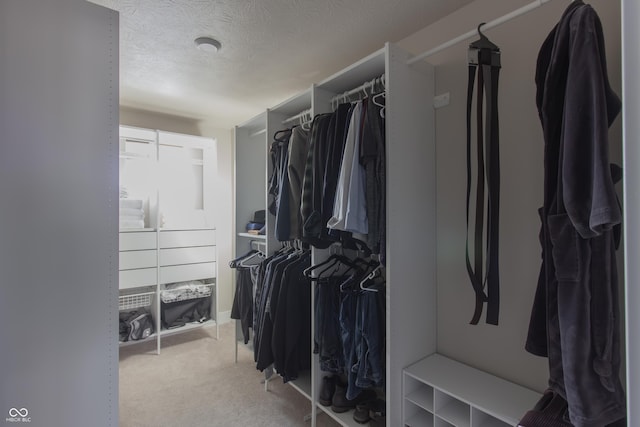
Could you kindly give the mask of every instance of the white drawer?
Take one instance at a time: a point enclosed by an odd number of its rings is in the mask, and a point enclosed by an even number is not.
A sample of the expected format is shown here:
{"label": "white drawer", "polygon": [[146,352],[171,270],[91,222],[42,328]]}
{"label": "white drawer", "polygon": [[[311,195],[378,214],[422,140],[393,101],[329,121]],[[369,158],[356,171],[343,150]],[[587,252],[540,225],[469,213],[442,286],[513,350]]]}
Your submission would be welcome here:
{"label": "white drawer", "polygon": [[144,269],[140,269],[120,271],[119,274],[119,289],[124,289],[142,286],[155,285],[157,276],[157,268],[146,268]]}
{"label": "white drawer", "polygon": [[209,262],[214,262],[216,259],[216,246],[203,246],[199,247],[176,248],[166,249],[160,249],[160,266],[167,266],[183,264],[189,264]]}
{"label": "white drawer", "polygon": [[160,248],[172,248],[194,246],[208,246],[215,245],[215,230],[211,229],[206,230],[192,230],[170,231],[160,231]]}
{"label": "white drawer", "polygon": [[156,249],[156,231],[151,231],[149,232],[123,232],[119,233],[119,251],[135,250]]}
{"label": "white drawer", "polygon": [[119,269],[124,270],[137,269],[155,267],[157,264],[157,250],[141,250],[139,251],[127,251],[119,253]]}
{"label": "white drawer", "polygon": [[185,265],[170,266],[160,267],[160,283],[169,283],[210,278],[216,277],[216,262],[210,262],[208,263],[204,263]]}

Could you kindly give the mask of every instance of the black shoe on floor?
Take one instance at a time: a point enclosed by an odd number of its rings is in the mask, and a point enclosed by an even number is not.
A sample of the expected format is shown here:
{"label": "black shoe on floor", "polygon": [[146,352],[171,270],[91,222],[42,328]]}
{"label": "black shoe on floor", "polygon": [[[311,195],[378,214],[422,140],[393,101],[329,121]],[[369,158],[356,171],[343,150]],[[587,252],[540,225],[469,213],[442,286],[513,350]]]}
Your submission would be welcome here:
{"label": "black shoe on floor", "polygon": [[319,403],[324,406],[331,406],[333,398],[336,388],[336,376],[324,376],[322,379],[322,384],[319,396]]}
{"label": "black shoe on floor", "polygon": [[357,422],[361,424],[363,424],[367,423],[371,419],[369,415],[369,409],[368,402],[364,402],[364,403],[356,405],[355,410],[353,414],[353,419]]}
{"label": "black shoe on floor", "polygon": [[357,404],[352,418],[358,423],[363,424],[371,421],[372,425],[380,425],[375,422],[378,420],[385,420],[386,404],[384,400],[379,398],[373,399]]}
{"label": "black shoe on floor", "polygon": [[344,387],[340,384],[336,384],[336,390],[333,397],[331,408],[335,413],[342,413],[352,409],[355,409],[357,405],[376,398],[376,394],[374,390],[368,389],[362,390],[360,394],[355,399],[351,400],[347,399],[346,396],[347,386]]}

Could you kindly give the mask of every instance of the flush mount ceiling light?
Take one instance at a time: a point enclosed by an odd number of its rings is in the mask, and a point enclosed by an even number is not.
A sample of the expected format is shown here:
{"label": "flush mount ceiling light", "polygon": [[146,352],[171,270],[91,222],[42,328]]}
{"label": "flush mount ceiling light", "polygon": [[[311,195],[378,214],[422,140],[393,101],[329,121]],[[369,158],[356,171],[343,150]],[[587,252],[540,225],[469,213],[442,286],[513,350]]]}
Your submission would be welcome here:
{"label": "flush mount ceiling light", "polygon": [[210,37],[199,37],[194,40],[197,48],[203,51],[215,53],[221,49],[221,43],[217,40]]}

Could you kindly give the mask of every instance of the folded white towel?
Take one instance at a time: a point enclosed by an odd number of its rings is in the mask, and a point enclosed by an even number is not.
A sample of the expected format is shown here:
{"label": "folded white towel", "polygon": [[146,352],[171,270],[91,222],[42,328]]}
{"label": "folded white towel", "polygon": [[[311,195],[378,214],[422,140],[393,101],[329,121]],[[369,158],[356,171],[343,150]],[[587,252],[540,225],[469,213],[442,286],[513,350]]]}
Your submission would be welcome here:
{"label": "folded white towel", "polygon": [[119,225],[120,228],[144,228],[144,220],[129,220],[120,218]]}
{"label": "folded white towel", "polygon": [[143,209],[143,201],[139,199],[119,199],[120,207],[121,208],[139,209]]}
{"label": "folded white towel", "polygon": [[119,214],[121,217],[124,216],[136,217],[136,219],[144,219],[145,215],[145,213],[143,209],[123,208],[121,207],[119,210]]}

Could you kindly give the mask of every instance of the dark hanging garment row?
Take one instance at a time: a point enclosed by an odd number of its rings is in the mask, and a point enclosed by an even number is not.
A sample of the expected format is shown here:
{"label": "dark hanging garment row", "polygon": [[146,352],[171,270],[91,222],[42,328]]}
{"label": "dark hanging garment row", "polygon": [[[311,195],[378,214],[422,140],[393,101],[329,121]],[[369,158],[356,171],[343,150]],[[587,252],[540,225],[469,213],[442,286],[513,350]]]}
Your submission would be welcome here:
{"label": "dark hanging garment row", "polygon": [[236,288],[230,318],[241,321],[241,328],[245,345],[250,341],[250,328],[253,329],[254,319],[254,310],[255,278],[257,270],[260,266],[260,263],[264,258],[263,254],[255,250],[252,250],[247,253],[229,262],[229,267],[237,269],[237,275]]}
{"label": "dark hanging garment row", "polygon": [[[315,290],[315,316],[314,353],[319,355],[321,371],[333,374],[345,375],[347,384],[346,397],[349,401],[356,399],[364,389],[384,386],[385,369],[385,303],[384,280],[382,275],[376,274],[381,266],[377,263],[360,259],[352,260],[340,255],[335,255],[306,271],[309,276],[314,268],[320,272],[310,280],[318,281]],[[342,272],[336,273],[339,268]]]}
{"label": "dark hanging garment row", "polygon": [[256,290],[254,300],[254,355],[257,369],[262,371],[273,365],[285,382],[298,378],[299,371],[311,369],[311,350],[309,344],[311,337],[311,285],[309,279],[304,276],[303,271],[310,266],[310,251],[285,251],[267,258],[257,267],[256,282]]}
{"label": "dark hanging garment row", "polygon": [[384,262],[385,246],[385,129],[382,108],[373,96],[354,103],[340,104],[334,113],[316,115],[308,132],[299,126],[277,132],[271,147],[271,158],[273,169],[269,183],[269,191],[273,201],[270,206],[270,211],[276,218],[275,236],[280,241],[299,239],[318,248],[326,248],[336,242],[341,242],[348,247],[367,247],[367,252],[380,254]]}

